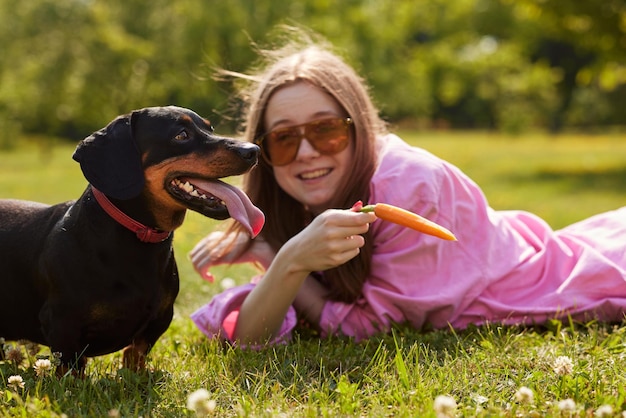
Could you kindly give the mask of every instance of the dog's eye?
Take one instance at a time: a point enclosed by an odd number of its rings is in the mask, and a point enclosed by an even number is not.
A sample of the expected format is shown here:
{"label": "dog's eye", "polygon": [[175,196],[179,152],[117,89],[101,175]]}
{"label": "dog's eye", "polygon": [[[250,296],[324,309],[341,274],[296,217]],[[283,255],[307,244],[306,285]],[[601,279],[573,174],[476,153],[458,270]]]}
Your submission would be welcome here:
{"label": "dog's eye", "polygon": [[181,141],[185,140],[189,138],[189,136],[186,130],[184,130],[180,132],[175,136],[175,140],[180,141]]}

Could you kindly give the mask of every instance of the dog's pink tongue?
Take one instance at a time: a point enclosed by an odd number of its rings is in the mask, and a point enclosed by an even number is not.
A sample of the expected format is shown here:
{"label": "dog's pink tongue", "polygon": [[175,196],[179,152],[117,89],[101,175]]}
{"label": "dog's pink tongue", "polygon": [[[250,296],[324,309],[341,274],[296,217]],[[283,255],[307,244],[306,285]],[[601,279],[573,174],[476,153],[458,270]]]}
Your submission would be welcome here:
{"label": "dog's pink tongue", "polygon": [[217,198],[225,202],[231,217],[239,222],[245,227],[253,238],[256,237],[263,227],[265,220],[263,212],[251,203],[249,198],[243,191],[238,188],[218,180],[210,181],[199,181],[195,178],[193,183],[196,187],[205,191],[213,195]]}

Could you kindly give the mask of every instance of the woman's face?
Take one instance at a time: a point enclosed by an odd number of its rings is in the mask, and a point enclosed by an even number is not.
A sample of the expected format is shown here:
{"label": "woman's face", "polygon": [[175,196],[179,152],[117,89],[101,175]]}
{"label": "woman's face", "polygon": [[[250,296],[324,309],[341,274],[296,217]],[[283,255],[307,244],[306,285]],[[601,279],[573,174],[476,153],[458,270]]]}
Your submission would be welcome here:
{"label": "woman's face", "polygon": [[[347,148],[334,155],[323,155],[316,151],[304,136],[294,161],[284,166],[273,167],[274,175],[277,182],[284,191],[304,205],[307,209],[316,214],[328,209],[329,204],[343,177],[349,175],[354,145],[352,140]],[[267,132],[282,128],[303,124],[321,119],[336,117],[343,118],[348,116],[339,104],[334,98],[319,88],[305,82],[298,82],[279,89],[274,93],[268,102],[264,118],[264,123]]]}

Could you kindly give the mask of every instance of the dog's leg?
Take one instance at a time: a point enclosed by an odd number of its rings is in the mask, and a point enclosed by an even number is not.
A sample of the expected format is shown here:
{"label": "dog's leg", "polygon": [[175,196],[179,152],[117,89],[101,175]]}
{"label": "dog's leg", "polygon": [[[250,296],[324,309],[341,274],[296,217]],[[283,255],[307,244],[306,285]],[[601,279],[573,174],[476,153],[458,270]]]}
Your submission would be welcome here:
{"label": "dog's leg", "polygon": [[[132,370],[138,371],[144,369],[146,364],[146,358],[148,354],[161,335],[167,330],[173,317],[173,299],[171,303],[164,302],[165,309],[158,318],[150,323],[147,328],[134,339],[131,344],[124,349],[123,356],[123,366]],[[176,266],[174,265],[172,267],[176,273]],[[173,276],[177,277],[177,273]]]}
{"label": "dog's leg", "polygon": [[[69,374],[80,378],[84,377],[85,373],[85,367],[87,362],[87,358],[82,353],[68,352],[62,352],[61,350],[60,355],[61,353],[60,362],[56,368],[56,374],[59,378]],[[50,349],[53,350],[53,347]]]}
{"label": "dog's leg", "polygon": [[146,359],[148,352],[150,351],[151,345],[147,342],[143,340],[138,341],[132,341],[134,342],[123,350],[123,365],[124,367],[134,371],[140,371],[145,369]]}
{"label": "dog's leg", "polygon": [[85,376],[85,372],[86,358],[82,357],[77,359],[75,363],[66,363],[62,362],[57,366],[56,371],[56,375],[59,379],[67,375],[71,375],[75,377],[82,378]]}
{"label": "dog's leg", "polygon": [[81,321],[82,315],[79,315],[70,309],[66,309],[65,304],[49,300],[45,303],[40,312],[39,316],[44,334],[45,340],[53,353],[60,353],[60,363],[57,367],[56,372],[57,376],[65,376],[68,372],[75,376],[80,377],[84,376],[84,371],[87,360],[85,353],[87,347],[82,343],[80,334],[82,325]]}

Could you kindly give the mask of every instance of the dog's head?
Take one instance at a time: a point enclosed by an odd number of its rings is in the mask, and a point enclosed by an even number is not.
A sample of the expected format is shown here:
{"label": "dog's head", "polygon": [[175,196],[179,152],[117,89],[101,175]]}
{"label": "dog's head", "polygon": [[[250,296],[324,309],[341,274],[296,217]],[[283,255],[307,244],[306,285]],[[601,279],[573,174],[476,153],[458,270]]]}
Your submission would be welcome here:
{"label": "dog's head", "polygon": [[80,163],[81,169],[89,183],[113,199],[128,200],[141,195],[152,202],[151,206],[156,207],[165,212],[190,209],[212,218],[221,220],[232,217],[246,225],[253,235],[257,233],[263,221],[256,209],[242,191],[217,179],[244,173],[256,165],[259,153],[259,147],[247,142],[215,135],[211,124],[191,110],[173,106],[144,108],[116,118],[105,127],[81,141],[74,152],[73,158]]}

